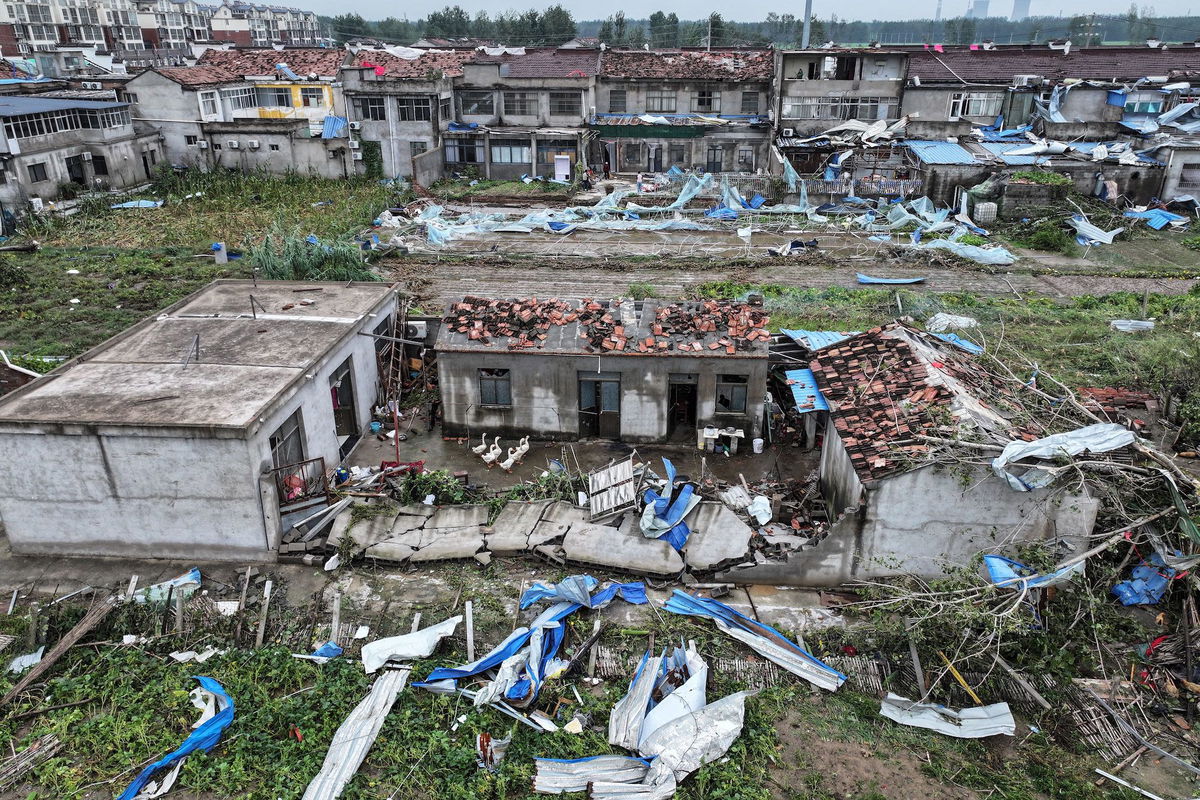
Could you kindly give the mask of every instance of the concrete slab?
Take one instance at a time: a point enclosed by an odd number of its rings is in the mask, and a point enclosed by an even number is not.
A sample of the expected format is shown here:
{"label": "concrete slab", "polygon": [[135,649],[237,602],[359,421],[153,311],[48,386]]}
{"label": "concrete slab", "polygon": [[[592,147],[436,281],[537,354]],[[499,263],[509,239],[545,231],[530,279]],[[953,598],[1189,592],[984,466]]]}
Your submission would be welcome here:
{"label": "concrete slab", "polygon": [[684,567],[683,559],[670,545],[662,541],[646,538],[640,535],[623,534],[617,528],[595,525],[573,525],[564,538],[562,546],[567,560],[612,567],[628,571],[661,575],[678,574]]}
{"label": "concrete slab", "polygon": [[535,547],[558,539],[565,535],[572,526],[567,524],[558,522],[543,521],[538,523],[528,538],[528,543],[529,547]]}
{"label": "concrete slab", "polygon": [[589,516],[587,511],[579,508],[566,501],[556,501],[543,513],[542,520],[570,524],[587,522]]}
{"label": "concrete slab", "polygon": [[391,536],[400,536],[413,531],[418,531],[425,527],[430,518],[426,516],[411,515],[402,513],[395,518],[391,528]]}
{"label": "concrete slab", "polygon": [[688,566],[695,569],[707,570],[728,561],[746,556],[753,530],[722,502],[701,502],[685,520],[692,531],[684,550],[684,557]]}
{"label": "concrete slab", "polygon": [[424,531],[427,535],[421,548],[412,553],[409,559],[412,563],[450,559],[472,558],[484,545],[483,529],[479,526],[451,529],[436,529]]}
{"label": "concrete slab", "polygon": [[430,518],[428,523],[429,527],[440,528],[456,528],[486,525],[490,507],[482,504],[472,504],[470,505],[455,505],[438,507]]}
{"label": "concrete slab", "polygon": [[[393,534],[396,517],[391,513],[359,520],[347,529],[347,533],[360,550],[390,538]],[[332,535],[328,541],[333,542]]]}
{"label": "concrete slab", "polygon": [[499,554],[511,554],[523,552],[530,547],[529,538],[551,501],[510,502],[504,507],[491,527],[491,531],[486,538],[489,551]]}
{"label": "concrete slab", "polygon": [[377,543],[367,548],[364,555],[369,558],[386,561],[399,562],[407,561],[414,551],[414,548],[403,543],[390,540]]}

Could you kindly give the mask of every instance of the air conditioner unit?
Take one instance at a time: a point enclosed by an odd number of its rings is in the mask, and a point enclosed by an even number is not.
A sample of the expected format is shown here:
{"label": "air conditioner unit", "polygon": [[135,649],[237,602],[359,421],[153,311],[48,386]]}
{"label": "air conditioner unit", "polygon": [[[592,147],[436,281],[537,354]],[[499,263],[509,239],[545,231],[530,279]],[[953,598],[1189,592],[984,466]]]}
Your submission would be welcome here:
{"label": "air conditioner unit", "polygon": [[89,90],[99,90],[103,88],[101,83],[97,82],[85,81],[82,84],[83,88]]}
{"label": "air conditioner unit", "polygon": [[356,131],[361,130],[363,124],[359,121],[350,121],[349,126],[350,130],[354,130]]}
{"label": "air conditioner unit", "polygon": [[1023,74],[1013,75],[1013,87],[1037,86],[1041,84],[1043,79],[1040,75]]}
{"label": "air conditioner unit", "polygon": [[357,140],[350,140],[348,143],[348,147],[352,150],[359,150],[361,147],[361,142]]}
{"label": "air conditioner unit", "polygon": [[426,337],[428,333],[428,323],[425,321],[413,321],[405,324],[404,331],[404,338],[416,341],[423,341]]}
{"label": "air conditioner unit", "polygon": [[254,150],[258,149],[260,145],[258,140],[252,140],[248,140],[247,144],[248,148]]}
{"label": "air conditioner unit", "polygon": [[360,152],[352,152],[352,160],[359,161],[363,160],[363,154]]}
{"label": "air conditioner unit", "polygon": [[227,140],[226,145],[229,149],[239,149],[240,144],[238,140]]}
{"label": "air conditioner unit", "polygon": [[781,132],[782,136],[786,138],[790,138],[795,136],[795,128],[782,128]]}
{"label": "air conditioner unit", "polygon": [[201,140],[196,143],[197,147],[201,149],[208,149],[209,143],[205,140]]}

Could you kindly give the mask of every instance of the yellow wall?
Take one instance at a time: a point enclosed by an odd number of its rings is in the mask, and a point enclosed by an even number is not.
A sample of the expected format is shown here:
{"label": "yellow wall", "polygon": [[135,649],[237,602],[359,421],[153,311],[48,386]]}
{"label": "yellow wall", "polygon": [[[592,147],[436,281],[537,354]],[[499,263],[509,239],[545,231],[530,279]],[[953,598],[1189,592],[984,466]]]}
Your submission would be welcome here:
{"label": "yellow wall", "polygon": [[293,115],[297,109],[305,108],[302,102],[301,89],[310,88],[318,88],[322,90],[323,106],[332,110],[333,104],[333,90],[331,86],[324,84],[305,83],[301,84],[290,84],[276,83],[270,85],[280,88],[287,88],[291,96],[292,110],[285,110],[259,107],[259,118],[285,118]]}

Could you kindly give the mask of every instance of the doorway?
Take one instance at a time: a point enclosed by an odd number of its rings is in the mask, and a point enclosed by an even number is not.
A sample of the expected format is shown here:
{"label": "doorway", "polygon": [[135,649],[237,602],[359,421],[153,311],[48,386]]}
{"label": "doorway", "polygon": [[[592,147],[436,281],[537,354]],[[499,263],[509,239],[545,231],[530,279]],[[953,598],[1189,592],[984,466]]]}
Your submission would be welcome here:
{"label": "doorway", "polygon": [[579,377],[579,418],[580,436],[616,439],[620,436],[620,373],[581,373]]}
{"label": "doorway", "polygon": [[697,408],[697,374],[671,374],[669,378],[668,393],[668,435],[673,437],[678,433],[685,431],[691,432],[696,428]]}
{"label": "doorway", "polygon": [[647,171],[653,173],[663,172],[663,150],[661,145],[648,145]]}
{"label": "doorway", "polygon": [[86,187],[87,183],[82,155],[76,155],[65,159],[65,165],[69,181]]}
{"label": "doorway", "polygon": [[359,440],[359,429],[356,417],[352,367],[352,360],[348,358],[330,377],[330,391],[333,409],[335,432],[338,439],[340,457],[345,458]]}

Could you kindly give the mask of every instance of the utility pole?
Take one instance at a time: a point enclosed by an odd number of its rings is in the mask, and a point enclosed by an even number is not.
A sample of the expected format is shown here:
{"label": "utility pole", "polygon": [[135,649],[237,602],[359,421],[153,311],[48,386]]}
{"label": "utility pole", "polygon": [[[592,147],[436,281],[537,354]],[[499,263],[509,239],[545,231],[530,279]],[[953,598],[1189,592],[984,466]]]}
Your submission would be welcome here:
{"label": "utility pole", "polygon": [[810,47],[811,24],[812,8],[812,0],[805,0],[805,8],[803,22],[801,44],[801,49],[806,49]]}
{"label": "utility pole", "polygon": [[711,51],[712,47],[712,18],[710,13],[707,25],[706,46],[706,50]]}

